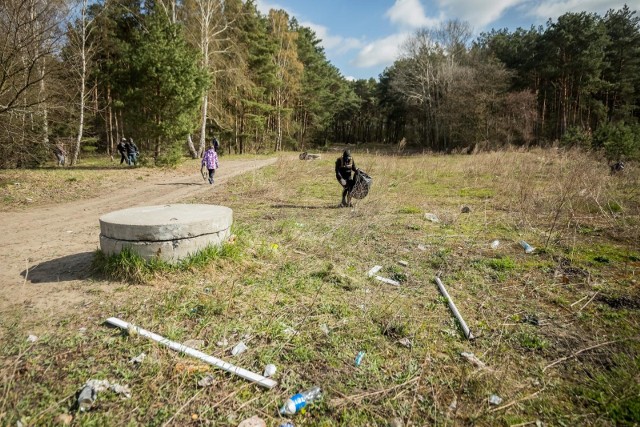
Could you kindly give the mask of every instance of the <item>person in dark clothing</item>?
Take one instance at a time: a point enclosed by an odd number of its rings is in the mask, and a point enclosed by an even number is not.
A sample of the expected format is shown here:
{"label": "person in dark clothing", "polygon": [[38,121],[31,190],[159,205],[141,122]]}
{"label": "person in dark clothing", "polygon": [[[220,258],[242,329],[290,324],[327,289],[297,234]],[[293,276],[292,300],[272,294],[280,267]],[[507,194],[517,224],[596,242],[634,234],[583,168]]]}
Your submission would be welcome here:
{"label": "person in dark clothing", "polygon": [[126,138],[122,138],[120,142],[117,145],[117,151],[121,154],[121,158],[120,163],[121,164],[126,160],[128,165],[129,163],[126,145]]}
{"label": "person in dark clothing", "polygon": [[352,172],[356,173],[357,169],[355,163],[351,155],[350,150],[345,150],[342,155],[336,161],[335,168],[336,178],[343,188],[341,207],[351,206],[351,191],[355,183],[355,174],[352,179]]}
{"label": "person in dark clothing", "polygon": [[65,166],[66,152],[62,143],[59,143],[55,145],[53,150],[57,160],[58,164],[58,166]]}
{"label": "person in dark clothing", "polygon": [[220,143],[216,137],[213,137],[212,144],[213,147],[217,154],[219,151]]}
{"label": "person in dark clothing", "polygon": [[129,138],[129,140],[126,144],[127,153],[129,161],[129,165],[133,164],[135,167],[137,164],[137,159],[139,152],[138,153],[138,148],[134,143],[132,138]]}

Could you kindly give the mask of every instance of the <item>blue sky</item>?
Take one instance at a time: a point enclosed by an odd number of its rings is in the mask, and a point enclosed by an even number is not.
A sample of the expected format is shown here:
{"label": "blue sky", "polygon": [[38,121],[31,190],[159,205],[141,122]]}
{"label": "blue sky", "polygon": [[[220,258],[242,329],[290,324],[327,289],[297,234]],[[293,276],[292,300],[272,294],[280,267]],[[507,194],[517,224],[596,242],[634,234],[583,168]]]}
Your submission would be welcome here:
{"label": "blue sky", "polygon": [[258,9],[266,15],[270,9],[283,9],[293,16],[303,25],[313,29],[322,42],[327,58],[348,78],[375,78],[396,59],[403,41],[418,28],[438,26],[441,22],[456,18],[470,23],[474,31],[474,37],[481,32],[501,28],[515,29],[519,27],[528,28],[532,25],[544,25],[549,18],[555,19],[566,12],[588,11],[604,15],[608,9],[620,9],[625,3],[633,10],[640,10],[640,0],[619,1],[607,0],[257,0]]}

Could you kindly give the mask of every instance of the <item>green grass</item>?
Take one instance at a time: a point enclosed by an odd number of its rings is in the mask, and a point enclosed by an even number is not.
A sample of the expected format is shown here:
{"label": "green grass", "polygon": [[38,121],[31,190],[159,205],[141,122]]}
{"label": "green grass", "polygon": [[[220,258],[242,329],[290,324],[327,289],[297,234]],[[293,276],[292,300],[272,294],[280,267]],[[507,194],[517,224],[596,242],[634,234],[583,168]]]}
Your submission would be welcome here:
{"label": "green grass", "polygon": [[[235,243],[207,250],[176,266],[143,262],[128,253],[113,258],[95,255],[99,274],[77,286],[87,306],[75,305],[62,316],[20,309],[3,315],[1,323],[5,339],[0,369],[5,380],[0,410],[3,424],[53,425],[59,413],[73,413],[75,425],[162,425],[172,418],[175,425],[235,425],[256,413],[270,425],[280,425],[277,409],[289,395],[317,384],[324,388],[323,400],[290,419],[298,426],[386,426],[391,418],[401,418],[405,424],[503,426],[541,421],[546,425],[616,426],[637,424],[640,347],[636,334],[640,315],[637,305],[637,212],[625,197],[626,181],[568,175],[600,170],[596,160],[559,152],[507,153],[472,156],[419,156],[404,158],[355,153],[357,162],[375,179],[371,193],[352,209],[336,209],[341,190],[333,177],[331,157],[310,163],[283,159],[274,166],[230,182],[215,193],[198,196],[189,202],[222,204],[233,208]],[[204,339],[204,352],[258,373],[271,362],[278,366],[277,387],[267,391],[218,370],[210,370],[217,383],[202,390],[195,385],[205,374],[198,362],[145,339],[104,326],[104,319],[115,315],[171,339]],[[525,255],[517,242],[523,238],[542,250],[555,216],[560,189],[569,190],[575,181],[600,190],[604,200],[620,200],[626,216],[612,216],[606,209],[595,215],[587,203],[576,203],[576,211],[562,211],[546,250]],[[95,410],[82,414],[72,411],[74,393],[89,378],[104,378],[132,386],[133,399],[123,400],[109,392],[101,393]],[[433,280],[439,276],[477,339],[467,342]],[[401,281],[399,288],[374,281],[365,275],[373,265],[383,265],[380,275]],[[479,370],[459,355],[471,351],[491,369]],[[229,350],[242,339],[250,349],[233,358]],[[426,223],[419,215],[431,211],[443,219],[441,224]],[[139,367],[127,362],[143,351],[149,356]],[[504,408],[489,406],[490,394],[502,396]],[[366,351],[361,367],[353,366],[358,351]],[[34,345],[25,341],[30,332],[41,337]],[[472,206],[470,214],[459,215],[462,203]],[[488,245],[496,238],[502,242],[496,250]],[[613,344],[577,352],[610,340]],[[553,183],[546,178],[552,170],[557,171]],[[457,411],[446,413],[455,398]],[[90,181],[79,175],[79,185]],[[579,161],[581,168],[566,168]]]}

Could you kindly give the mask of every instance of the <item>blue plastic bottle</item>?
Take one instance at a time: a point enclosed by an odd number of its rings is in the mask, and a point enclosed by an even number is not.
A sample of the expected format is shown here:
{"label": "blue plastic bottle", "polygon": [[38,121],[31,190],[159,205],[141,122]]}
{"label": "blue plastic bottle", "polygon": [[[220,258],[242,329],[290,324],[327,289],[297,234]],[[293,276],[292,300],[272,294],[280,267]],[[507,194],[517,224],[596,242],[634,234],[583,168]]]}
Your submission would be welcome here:
{"label": "blue plastic bottle", "polygon": [[283,415],[292,415],[298,412],[312,402],[318,400],[321,396],[321,388],[316,386],[310,389],[300,393],[294,395],[288,399],[280,409],[280,413]]}

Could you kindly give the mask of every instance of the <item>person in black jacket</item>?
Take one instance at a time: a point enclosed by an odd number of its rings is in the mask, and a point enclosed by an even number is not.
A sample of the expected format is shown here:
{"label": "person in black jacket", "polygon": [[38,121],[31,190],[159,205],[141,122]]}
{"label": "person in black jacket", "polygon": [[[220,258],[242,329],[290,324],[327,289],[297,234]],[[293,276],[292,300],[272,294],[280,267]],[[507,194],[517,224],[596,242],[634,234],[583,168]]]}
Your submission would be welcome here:
{"label": "person in black jacket", "polygon": [[355,163],[351,155],[350,150],[345,150],[342,155],[336,161],[335,168],[336,178],[343,188],[341,207],[351,206],[351,191],[355,183],[355,174],[352,179],[352,172],[356,173],[357,169]]}
{"label": "person in black jacket", "polygon": [[126,138],[122,138],[120,142],[117,145],[117,151],[121,154],[121,158],[120,163],[121,165],[126,160],[128,165],[129,163],[126,145]]}

